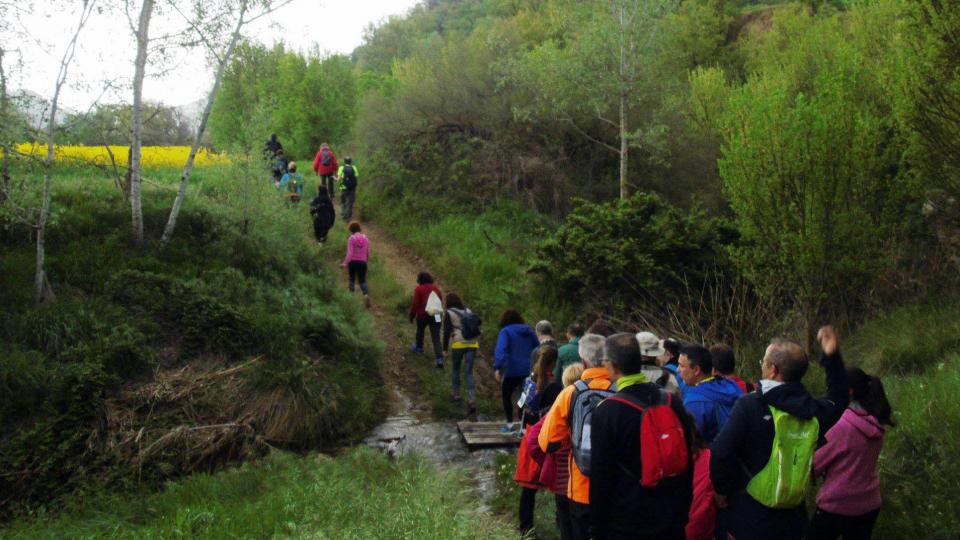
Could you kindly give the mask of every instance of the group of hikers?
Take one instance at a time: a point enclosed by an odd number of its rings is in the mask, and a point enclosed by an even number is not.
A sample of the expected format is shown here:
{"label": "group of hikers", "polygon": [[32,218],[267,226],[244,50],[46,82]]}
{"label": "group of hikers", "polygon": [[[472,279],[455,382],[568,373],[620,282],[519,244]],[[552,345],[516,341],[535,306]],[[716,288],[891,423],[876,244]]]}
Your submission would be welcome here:
{"label": "group of hikers", "polygon": [[[516,433],[521,439],[514,479],[522,486],[518,526],[524,535],[533,530],[536,492],[549,491],[555,495],[556,521],[562,540],[652,539],[739,540],[870,538],[881,506],[877,464],[886,429],[893,425],[891,408],[880,380],[859,368],[844,366],[837,332],[830,326],[821,327],[817,337],[821,350],[819,361],[826,375],[826,396],[814,399],[801,382],[811,363],[805,348],[791,339],[772,340],[760,362],[761,378],[753,385],[737,376],[734,350],[725,344],[705,345],[660,338],[652,332],[624,333],[601,318],[587,328],[577,322],[567,327],[565,345],[556,342],[551,322],[541,321],[531,327],[515,309],[508,309],[501,315],[493,362],[494,376],[500,386],[506,433]],[[461,402],[461,366],[468,393],[468,413],[476,414],[476,384],[472,369],[479,350],[480,320],[454,292],[444,297],[428,273],[420,272],[408,315],[418,325],[412,352],[423,353],[425,330],[430,330],[437,368],[444,368],[444,353],[451,351],[451,400]],[[806,512],[806,493],[813,477],[821,481],[812,518]]]}
{"label": "group of hikers", "polygon": [[[333,202],[338,187],[340,192],[340,213],[344,223],[349,223],[352,218],[359,175],[358,169],[350,156],[345,157],[342,165],[338,163],[337,157],[327,143],[322,143],[314,158],[313,167],[316,176],[320,178],[316,196],[311,202],[310,210],[313,220],[315,238],[320,245],[325,242],[327,234],[334,224],[336,217]],[[292,206],[298,204],[304,192],[304,178],[297,170],[296,162],[288,159],[275,133],[264,145],[264,156],[270,164],[275,187]]]}

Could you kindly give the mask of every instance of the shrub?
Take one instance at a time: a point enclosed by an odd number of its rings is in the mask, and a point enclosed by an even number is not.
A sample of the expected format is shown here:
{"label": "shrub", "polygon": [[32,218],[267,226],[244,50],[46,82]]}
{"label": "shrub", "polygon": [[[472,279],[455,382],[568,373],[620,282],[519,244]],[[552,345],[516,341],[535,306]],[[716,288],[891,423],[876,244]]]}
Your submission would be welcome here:
{"label": "shrub", "polygon": [[620,313],[639,300],[653,300],[664,305],[674,300],[689,283],[701,283],[711,271],[727,266],[722,247],[731,241],[733,235],[722,220],[707,217],[699,211],[682,212],[654,194],[639,193],[627,199],[598,204],[581,201],[556,232],[539,246],[532,270],[544,275],[571,299],[596,305],[611,305]]}

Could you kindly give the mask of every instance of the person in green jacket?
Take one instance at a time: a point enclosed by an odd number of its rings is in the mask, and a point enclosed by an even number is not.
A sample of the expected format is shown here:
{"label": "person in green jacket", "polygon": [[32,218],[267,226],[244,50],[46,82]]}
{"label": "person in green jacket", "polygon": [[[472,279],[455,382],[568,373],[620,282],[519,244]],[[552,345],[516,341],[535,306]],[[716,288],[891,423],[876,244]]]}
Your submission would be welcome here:
{"label": "person in green jacket", "polygon": [[558,348],[558,359],[554,370],[555,380],[561,380],[564,369],[571,364],[581,362],[579,354],[579,340],[584,334],[584,328],[582,324],[574,322],[568,326],[566,334],[569,342]]}

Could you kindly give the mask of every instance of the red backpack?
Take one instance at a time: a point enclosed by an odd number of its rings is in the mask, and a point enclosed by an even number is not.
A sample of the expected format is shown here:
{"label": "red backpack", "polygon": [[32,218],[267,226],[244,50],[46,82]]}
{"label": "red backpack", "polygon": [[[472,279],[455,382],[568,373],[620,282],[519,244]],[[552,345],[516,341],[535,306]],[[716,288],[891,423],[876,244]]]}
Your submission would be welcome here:
{"label": "red backpack", "polygon": [[688,471],[690,466],[689,449],[680,420],[671,407],[673,396],[668,392],[660,389],[658,403],[652,405],[638,403],[628,394],[619,393],[606,399],[627,405],[643,413],[640,429],[641,466],[642,472],[641,485],[651,488],[656,487],[662,480],[678,476]]}

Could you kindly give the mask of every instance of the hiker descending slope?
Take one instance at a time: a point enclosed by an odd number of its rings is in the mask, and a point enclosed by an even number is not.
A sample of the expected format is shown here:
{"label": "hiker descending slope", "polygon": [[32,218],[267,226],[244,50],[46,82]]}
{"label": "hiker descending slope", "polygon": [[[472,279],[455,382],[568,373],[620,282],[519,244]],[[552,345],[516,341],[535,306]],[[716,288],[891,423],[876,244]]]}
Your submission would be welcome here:
{"label": "hiker descending slope", "polygon": [[327,143],[323,143],[316,155],[313,164],[313,169],[317,175],[321,177],[321,183],[327,190],[332,199],[335,195],[334,176],[338,169],[338,165],[336,156]]}
{"label": "hiker descending slope", "polygon": [[351,232],[351,236],[347,240],[347,253],[340,267],[347,267],[349,274],[349,289],[352,294],[355,289],[355,281],[359,281],[360,288],[363,294],[366,307],[370,307],[369,291],[366,278],[367,274],[370,250],[368,238],[362,233],[360,224],[356,222],[352,222],[347,229]]}
{"label": "hiker descending slope", "polygon": [[729,532],[738,540],[799,539],[803,537],[807,519],[804,501],[810,478],[815,447],[826,431],[836,423],[848,403],[848,385],[835,331],[827,325],[818,334],[823,352],[820,362],[826,372],[827,397],[815,400],[804,387],[801,381],[809,366],[809,360],[802,346],[790,340],[776,340],[767,348],[762,364],[763,377],[756,392],[742,397],[738,400],[727,423],[711,444],[710,471],[720,507],[729,506]]}
{"label": "hiker descending slope", "polygon": [[326,240],[327,234],[334,224],[335,220],[335,213],[332,202],[326,190],[323,186],[318,186],[318,196],[311,201],[311,207],[310,212],[313,218],[313,224],[315,236],[318,244],[323,244]]}
{"label": "hiker descending slope", "polygon": [[344,165],[340,167],[337,173],[341,191],[341,216],[344,221],[349,221],[352,216],[352,211],[356,198],[356,194],[359,172],[351,157],[347,156],[344,161]]}
{"label": "hiker descending slope", "polygon": [[433,277],[428,272],[420,272],[417,277],[417,286],[414,291],[409,311],[409,318],[410,322],[416,321],[416,341],[411,347],[412,352],[422,354],[424,350],[424,331],[429,328],[435,356],[437,369],[443,368],[443,352],[440,340],[440,332],[443,315],[442,294],[440,290],[434,283]]}
{"label": "hiker descending slope", "polygon": [[502,315],[500,321],[500,329],[494,353],[494,376],[501,385],[501,398],[507,424],[500,431],[509,433],[513,429],[512,425],[515,399],[513,394],[522,388],[523,383],[530,372],[532,351],[540,345],[534,330],[524,320],[520,313],[513,309],[508,309]]}
{"label": "hiker descending slope", "polygon": [[814,460],[814,475],[825,478],[816,499],[816,508],[806,540],[834,540],[841,536],[845,540],[869,539],[881,507],[880,481],[877,466],[887,426],[893,426],[892,411],[879,378],[866,374],[861,368],[847,368],[851,402],[839,421],[826,434],[827,443],[817,450]]}
{"label": "hiker descending slope", "polygon": [[474,364],[479,347],[480,327],[481,322],[479,317],[465,306],[459,296],[451,292],[446,299],[446,311],[443,323],[443,348],[444,352],[451,350],[451,399],[455,402],[461,402],[460,383],[460,367],[462,362],[464,379],[468,394],[468,415],[476,415],[476,388],[473,370]]}
{"label": "hiker descending slope", "polygon": [[605,344],[605,364],[613,376],[618,392],[597,405],[592,418],[589,498],[592,539],[597,540],[628,539],[683,540],[692,496],[691,446],[693,427],[678,397],[646,379],[639,343],[632,334],[620,333],[607,338]]}

